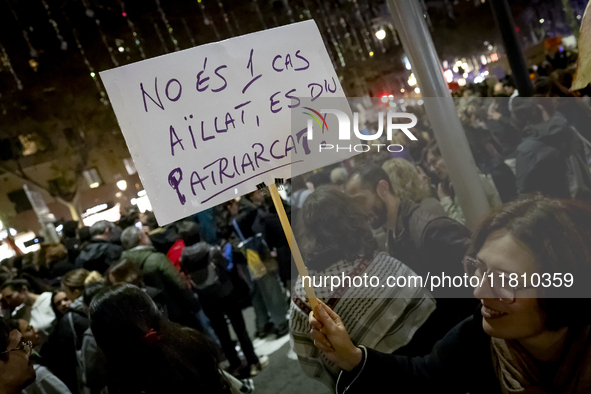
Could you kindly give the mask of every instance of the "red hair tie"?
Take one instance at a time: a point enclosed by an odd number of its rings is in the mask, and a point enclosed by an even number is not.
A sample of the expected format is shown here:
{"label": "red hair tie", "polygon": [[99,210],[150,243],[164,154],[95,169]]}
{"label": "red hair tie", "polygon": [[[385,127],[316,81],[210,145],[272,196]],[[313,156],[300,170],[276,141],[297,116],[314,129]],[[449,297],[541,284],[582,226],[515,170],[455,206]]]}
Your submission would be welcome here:
{"label": "red hair tie", "polygon": [[147,343],[148,345],[152,345],[160,339],[160,337],[157,332],[153,329],[150,329],[143,337],[143,341]]}

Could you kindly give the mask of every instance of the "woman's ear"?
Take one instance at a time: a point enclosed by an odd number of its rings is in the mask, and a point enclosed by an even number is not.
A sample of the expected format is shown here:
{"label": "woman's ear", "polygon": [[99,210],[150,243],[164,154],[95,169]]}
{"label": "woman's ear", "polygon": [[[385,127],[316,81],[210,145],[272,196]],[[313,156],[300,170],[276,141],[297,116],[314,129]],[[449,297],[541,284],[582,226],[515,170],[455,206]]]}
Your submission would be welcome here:
{"label": "woman's ear", "polygon": [[377,186],[376,191],[377,194],[384,202],[390,192],[390,186],[388,182],[382,179],[383,180],[380,180]]}

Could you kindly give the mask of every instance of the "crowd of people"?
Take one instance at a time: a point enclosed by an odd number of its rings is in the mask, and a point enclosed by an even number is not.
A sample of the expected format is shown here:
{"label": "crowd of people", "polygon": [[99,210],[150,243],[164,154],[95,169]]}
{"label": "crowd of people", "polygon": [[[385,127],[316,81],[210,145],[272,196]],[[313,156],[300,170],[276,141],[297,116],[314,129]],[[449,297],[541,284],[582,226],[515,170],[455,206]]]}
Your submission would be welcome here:
{"label": "crowd of people", "polygon": [[[71,221],[64,225],[62,242],[0,262],[0,388],[7,393],[155,393],[172,392],[241,393],[254,391],[252,377],[261,372],[269,360],[256,354],[252,338],[291,336],[291,345],[304,372],[336,392],[367,392],[394,385],[404,392],[443,390],[465,393],[520,392],[535,387],[546,392],[582,393],[591,389],[589,340],[590,320],[584,312],[588,301],[543,298],[537,289],[522,285],[501,287],[493,282],[474,290],[465,288],[441,288],[431,291],[410,283],[388,288],[341,286],[336,290],[321,286],[315,289],[320,305],[313,310],[295,266],[274,204],[264,188],[166,226],[159,226],[153,214],[129,207],[117,223],[98,221],[88,228]],[[510,80],[467,87],[455,103],[479,172],[480,182],[492,212],[473,232],[468,229],[443,157],[421,106],[408,107],[421,121],[411,130],[418,140],[393,136],[406,149],[397,153],[375,150],[288,180],[283,206],[290,218],[310,276],[366,275],[381,278],[420,275],[482,276],[489,272],[518,273],[574,272],[583,281],[591,268],[591,198],[589,106],[585,90],[575,94],[568,92],[573,70],[567,55],[559,55],[533,69],[536,98],[518,97]],[[249,335],[242,310],[254,307],[256,333]]]}
{"label": "crowd of people", "polygon": [[[152,212],[141,213],[133,206],[115,223],[101,220],[88,227],[79,227],[75,221],[64,224],[62,243],[42,246],[38,251],[3,260],[0,265],[1,285],[0,303],[2,316],[10,336],[12,328],[18,332],[27,348],[20,346],[17,350],[25,350],[37,376],[33,383],[23,377],[21,389],[26,393],[53,393],[184,392],[201,388],[205,392],[234,393],[254,391],[253,378],[268,364],[268,356],[257,356],[242,313],[243,308],[253,305],[256,317],[256,338],[282,337],[288,334],[288,292],[291,279],[290,254],[285,237],[275,231],[280,224],[276,212],[270,209],[259,191],[247,196],[164,227],[158,225]],[[255,272],[250,266],[246,247],[254,250],[262,268]],[[231,337],[228,320],[240,345]]]}

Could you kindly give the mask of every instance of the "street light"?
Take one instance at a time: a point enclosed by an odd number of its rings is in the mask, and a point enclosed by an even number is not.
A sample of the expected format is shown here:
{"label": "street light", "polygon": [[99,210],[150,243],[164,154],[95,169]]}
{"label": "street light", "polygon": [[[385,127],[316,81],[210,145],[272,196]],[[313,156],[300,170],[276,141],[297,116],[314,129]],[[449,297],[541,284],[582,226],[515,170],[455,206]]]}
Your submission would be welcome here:
{"label": "street light", "polygon": [[411,73],[408,79],[408,84],[409,86],[413,86],[417,84],[417,81],[415,75],[414,77],[414,73]]}
{"label": "street light", "polygon": [[382,28],[381,28],[375,33],[376,37],[380,40],[383,40],[386,36],[386,31]]}
{"label": "street light", "polygon": [[122,191],[125,191],[127,187],[127,182],[125,180],[121,180],[116,183],[116,184],[118,188]]}

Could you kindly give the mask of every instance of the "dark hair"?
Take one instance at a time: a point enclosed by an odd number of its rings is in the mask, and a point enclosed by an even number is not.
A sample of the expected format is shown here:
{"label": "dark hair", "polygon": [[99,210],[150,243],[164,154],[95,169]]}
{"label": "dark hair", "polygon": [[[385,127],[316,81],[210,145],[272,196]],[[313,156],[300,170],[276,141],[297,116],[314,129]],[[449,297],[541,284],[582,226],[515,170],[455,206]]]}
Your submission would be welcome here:
{"label": "dark hair", "polygon": [[182,256],[181,260],[182,268],[185,272],[190,273],[207,267],[210,261],[210,245],[203,243],[199,243],[197,244],[191,245],[184,248],[182,252]]}
{"label": "dark hair", "polygon": [[184,242],[186,246],[190,246],[200,242],[201,238],[199,232],[199,228],[197,224],[192,220],[186,220],[177,224],[178,232],[179,236]]}
{"label": "dark hair", "polygon": [[158,228],[159,226],[154,214],[152,211],[145,211],[144,214],[146,218],[144,224],[150,228],[150,230],[152,230]]}
{"label": "dark hair", "polygon": [[[575,279],[571,288],[555,287],[544,288],[544,294],[539,296],[540,304],[547,314],[546,326],[553,330],[566,326],[574,326],[591,323],[591,317],[587,312],[591,307],[591,301],[587,295],[583,298],[578,298],[582,291],[588,291],[585,279],[591,277],[591,204],[582,201],[547,198],[539,195],[530,195],[504,205],[489,215],[480,225],[475,233],[469,254],[476,255],[490,236],[496,233],[500,235],[509,234],[528,247],[534,255],[542,273],[571,273]],[[577,297],[577,299],[565,299],[564,296]]]}
{"label": "dark hair", "polygon": [[543,118],[542,111],[538,106],[539,101],[533,98],[519,97],[515,97],[512,102],[511,109],[512,114],[516,122],[521,126],[535,125],[543,122]]}
{"label": "dark hair", "polygon": [[352,262],[362,257],[371,259],[377,247],[377,243],[374,238],[366,215],[358,206],[352,198],[341,192],[327,187],[321,187],[312,193],[306,200],[302,208],[301,217],[297,225],[300,236],[302,249],[312,269],[323,270],[333,263],[342,259]]}
{"label": "dark hair", "polygon": [[18,318],[8,318],[10,319],[6,319],[5,321],[8,326],[10,330],[10,331],[15,330],[21,331],[20,330],[20,323]]}
{"label": "dark hair", "polygon": [[106,287],[106,286],[105,282],[94,281],[87,284],[85,286],[83,298],[83,301],[86,306],[89,306],[91,302],[98,293]]}
{"label": "dark hair", "polygon": [[13,279],[5,281],[2,285],[0,289],[4,289],[8,287],[9,287],[14,291],[18,292],[22,291],[24,286],[26,286],[29,290],[30,286],[30,285],[28,281],[24,279]]}
{"label": "dark hair", "polygon": [[76,238],[76,231],[78,227],[78,222],[76,221],[68,221],[63,224],[63,234],[64,238]]}
{"label": "dark hair", "polygon": [[[12,331],[10,327],[7,323],[3,318],[0,318],[0,353],[5,351],[7,349],[9,342],[9,336],[11,331]],[[8,354],[1,354],[0,359],[6,360],[8,356]]]}
{"label": "dark hair", "polygon": [[62,287],[67,287],[71,291],[79,290],[81,294],[84,290],[85,280],[89,276],[90,272],[84,268],[80,268],[69,272],[62,276],[61,283]]}
{"label": "dark hair", "polygon": [[19,271],[20,272],[23,268],[23,267],[25,260],[25,256],[27,255],[17,255],[19,256],[14,256],[12,259],[12,267]]}
{"label": "dark hair", "polygon": [[82,243],[90,240],[91,236],[90,235],[90,227],[86,226],[85,226],[78,229],[78,235],[79,239],[81,242]]}
{"label": "dark hair", "polygon": [[393,194],[393,190],[387,173],[383,169],[382,167],[375,164],[366,164],[360,166],[353,171],[349,178],[350,181],[354,176],[358,175],[361,183],[362,187],[371,191],[375,193],[378,185],[380,181],[385,180],[388,184],[389,189]]}
{"label": "dark hair", "polygon": [[[219,372],[214,348],[208,340],[196,330],[178,325],[165,319],[147,294],[135,286],[127,284],[117,284],[100,291],[92,300],[89,310],[91,328],[98,345],[103,351],[115,375],[115,382],[126,392],[161,393],[165,392],[184,393],[192,392],[215,393],[230,393],[228,384]],[[150,332],[149,339],[145,338]]]}

